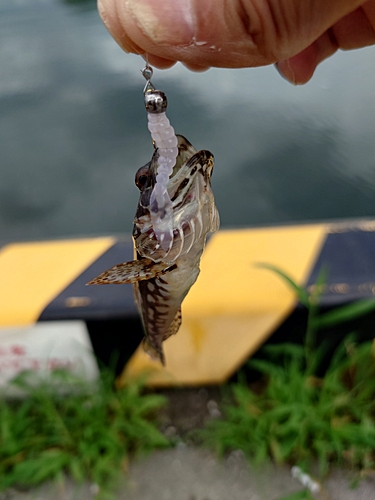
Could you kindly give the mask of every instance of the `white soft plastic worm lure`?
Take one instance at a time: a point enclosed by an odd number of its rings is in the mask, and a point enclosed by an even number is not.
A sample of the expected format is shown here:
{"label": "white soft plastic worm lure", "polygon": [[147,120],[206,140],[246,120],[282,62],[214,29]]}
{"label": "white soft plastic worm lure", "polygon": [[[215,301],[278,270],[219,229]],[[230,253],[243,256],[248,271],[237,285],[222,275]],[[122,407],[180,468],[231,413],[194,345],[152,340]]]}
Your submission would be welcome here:
{"label": "white soft plastic worm lure", "polygon": [[148,80],[144,91],[145,97],[145,104],[148,115],[148,126],[155,146],[158,150],[158,165],[155,186],[151,194],[150,203],[150,214],[153,228],[155,235],[161,246],[164,250],[168,250],[172,243],[173,235],[173,212],[172,203],[167,188],[169,180],[176,162],[176,158],[178,154],[178,140],[172,127],[166,115],[167,99],[163,92],[155,89],[150,81],[152,74],[152,70],[148,65],[143,71],[144,77]]}
{"label": "white soft plastic worm lure", "polygon": [[150,202],[151,210],[151,218],[155,234],[162,247],[166,250],[168,249],[171,241],[173,228],[173,216],[172,203],[169,196],[167,188],[169,178],[172,173],[175,164],[178,151],[177,145],[178,141],[173,128],[170,124],[165,112],[158,114],[148,113],[148,127],[151,133],[152,138],[159,151],[158,164],[155,186],[151,194]]}

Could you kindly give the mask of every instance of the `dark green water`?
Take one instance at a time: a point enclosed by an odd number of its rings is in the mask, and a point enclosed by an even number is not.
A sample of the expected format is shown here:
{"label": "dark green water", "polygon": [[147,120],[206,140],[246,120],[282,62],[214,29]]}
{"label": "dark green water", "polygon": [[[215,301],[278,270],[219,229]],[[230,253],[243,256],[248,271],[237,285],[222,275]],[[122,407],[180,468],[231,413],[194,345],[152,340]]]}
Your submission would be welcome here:
{"label": "dark green water", "polygon": [[[139,71],[143,65],[141,58],[124,54],[105,30],[97,14],[95,3],[89,0],[82,2],[51,0],[0,0],[0,241],[130,232],[138,194],[133,182],[135,170],[150,159],[152,148],[146,122],[142,92],[144,81]],[[223,226],[252,226],[292,221],[375,216],[375,48],[339,54],[319,68],[312,82],[297,89],[282,80],[273,68],[241,70],[211,70],[203,74],[193,74],[180,65],[164,72],[155,70],[154,84],[166,92],[169,99],[169,117],[176,131],[186,136],[197,149],[208,149],[214,153],[216,159],[213,183]]]}

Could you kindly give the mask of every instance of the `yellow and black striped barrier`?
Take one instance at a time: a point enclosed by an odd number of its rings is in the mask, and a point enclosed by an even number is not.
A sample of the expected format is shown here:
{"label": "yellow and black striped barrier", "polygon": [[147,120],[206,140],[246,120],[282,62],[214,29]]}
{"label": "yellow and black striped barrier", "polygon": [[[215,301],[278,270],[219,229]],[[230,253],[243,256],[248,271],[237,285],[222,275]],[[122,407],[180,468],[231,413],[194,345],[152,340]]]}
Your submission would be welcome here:
{"label": "yellow and black striped barrier", "polygon": [[[183,303],[183,322],[179,333],[165,342],[166,368],[154,362],[138,347],[126,365],[121,377],[122,382],[145,371],[150,372],[150,383],[154,385],[190,385],[220,383],[227,379],[262,345],[293,311],[296,305],[296,297],[275,274],[254,265],[260,262],[273,264],[292,276],[297,283],[312,285],[322,264],[329,265],[329,280],[323,299],[328,306],[375,295],[375,220],[354,222],[311,224],[235,230],[222,230],[211,237],[202,258],[200,276]],[[97,345],[105,345],[109,329],[114,321],[134,322],[137,315],[131,285],[109,285],[89,287],[84,284],[111,266],[134,258],[131,238],[89,238],[83,239],[10,244],[0,248],[0,329],[12,326],[31,325],[41,321],[81,319],[92,325],[100,322],[102,339]],[[134,345],[134,329],[123,326],[122,346]],[[136,343],[140,340],[139,323]]]}

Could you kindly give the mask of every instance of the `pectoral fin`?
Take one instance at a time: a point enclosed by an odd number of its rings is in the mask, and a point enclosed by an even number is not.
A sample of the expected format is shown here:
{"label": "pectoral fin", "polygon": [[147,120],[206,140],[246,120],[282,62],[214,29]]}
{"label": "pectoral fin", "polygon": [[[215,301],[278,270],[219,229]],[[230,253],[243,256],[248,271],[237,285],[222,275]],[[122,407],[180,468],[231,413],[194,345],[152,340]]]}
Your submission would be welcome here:
{"label": "pectoral fin", "polygon": [[136,260],[119,264],[107,270],[94,279],[87,283],[87,285],[116,284],[133,284],[139,281],[151,279],[164,274],[176,266],[169,266],[164,263],[156,263],[149,259],[143,258]]}

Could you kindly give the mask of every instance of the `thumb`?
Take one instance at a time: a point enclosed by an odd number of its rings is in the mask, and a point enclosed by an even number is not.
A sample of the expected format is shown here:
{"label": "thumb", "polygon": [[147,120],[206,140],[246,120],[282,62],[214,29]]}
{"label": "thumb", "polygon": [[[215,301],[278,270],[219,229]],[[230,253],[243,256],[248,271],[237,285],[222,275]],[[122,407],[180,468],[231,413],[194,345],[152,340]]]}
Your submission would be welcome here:
{"label": "thumb", "polygon": [[149,63],[159,67],[168,67],[176,61],[181,61],[191,68],[196,69],[212,66],[221,67],[248,67],[265,65],[288,59],[302,51],[313,43],[335,23],[341,18],[353,11],[365,1],[361,0],[187,0],[98,0],[99,11],[105,25],[112,35],[125,51],[137,53],[149,53]]}

